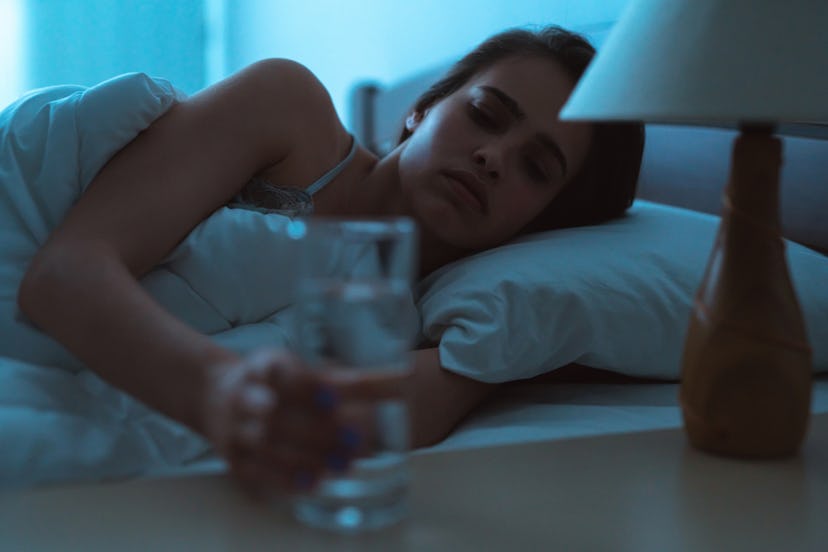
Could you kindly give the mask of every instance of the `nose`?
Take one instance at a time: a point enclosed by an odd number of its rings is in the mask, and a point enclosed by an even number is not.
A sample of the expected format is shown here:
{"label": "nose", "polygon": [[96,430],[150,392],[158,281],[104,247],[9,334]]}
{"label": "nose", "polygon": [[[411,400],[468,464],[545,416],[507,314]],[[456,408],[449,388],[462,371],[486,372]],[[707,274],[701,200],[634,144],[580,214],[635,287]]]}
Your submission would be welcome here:
{"label": "nose", "polygon": [[497,154],[490,149],[480,148],[473,153],[473,161],[476,167],[485,173],[490,179],[495,180],[500,176],[500,163]]}

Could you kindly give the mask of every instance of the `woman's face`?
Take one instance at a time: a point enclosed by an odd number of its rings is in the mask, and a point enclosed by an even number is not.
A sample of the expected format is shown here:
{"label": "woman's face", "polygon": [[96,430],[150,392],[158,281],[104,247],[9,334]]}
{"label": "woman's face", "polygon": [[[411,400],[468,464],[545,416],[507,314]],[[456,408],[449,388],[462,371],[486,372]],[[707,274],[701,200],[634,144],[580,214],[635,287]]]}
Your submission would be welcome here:
{"label": "woman's face", "polygon": [[411,210],[424,232],[453,247],[478,250],[498,245],[512,237],[541,212],[579,170],[588,149],[591,131],[587,124],[565,123],[558,120],[558,114],[575,84],[557,62],[539,57],[512,57],[500,61],[475,76],[456,92],[431,106],[422,117],[410,117],[406,123],[412,133],[402,145],[399,160],[400,184]]}

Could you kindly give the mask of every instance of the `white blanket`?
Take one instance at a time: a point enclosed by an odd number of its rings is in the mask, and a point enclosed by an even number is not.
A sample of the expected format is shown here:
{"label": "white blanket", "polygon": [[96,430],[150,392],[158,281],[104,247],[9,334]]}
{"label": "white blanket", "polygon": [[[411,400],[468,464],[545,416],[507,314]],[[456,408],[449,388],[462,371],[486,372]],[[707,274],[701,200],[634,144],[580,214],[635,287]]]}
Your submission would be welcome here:
{"label": "white blanket", "polygon": [[[36,90],[5,109],[0,115],[0,345],[0,487],[83,478],[111,478],[141,474],[164,465],[176,465],[202,454],[207,448],[203,440],[100,381],[64,348],[26,322],[16,307],[17,288],[33,255],[85,189],[106,161],[175,102],[179,95],[169,83],[132,73],[92,87],[60,86]],[[173,288],[153,274],[148,282],[162,293]]]}
{"label": "white blanket", "polygon": [[[17,289],[31,259],[108,159],[181,98],[179,92],[167,82],[140,74],[127,74],[92,87],[60,86],[33,91],[0,113],[0,355],[0,484],[45,482],[77,478],[113,478],[153,472],[190,461],[207,451],[207,443],[195,434],[156,413],[98,379],[58,343],[29,324],[16,308]],[[291,310],[293,241],[286,235],[288,217],[223,206],[197,227],[158,267],[142,279],[142,285],[170,312],[226,347],[243,353],[264,345],[278,346],[288,344]],[[409,308],[416,317],[413,300]]]}

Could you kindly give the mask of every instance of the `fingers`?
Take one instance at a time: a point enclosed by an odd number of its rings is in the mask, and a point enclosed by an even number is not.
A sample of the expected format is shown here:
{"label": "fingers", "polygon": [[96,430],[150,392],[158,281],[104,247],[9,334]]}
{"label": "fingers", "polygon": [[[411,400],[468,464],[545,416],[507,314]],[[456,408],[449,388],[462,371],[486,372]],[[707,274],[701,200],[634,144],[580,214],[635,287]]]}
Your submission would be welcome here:
{"label": "fingers", "polygon": [[250,362],[253,367],[255,381],[266,385],[279,393],[284,405],[293,408],[316,409],[322,412],[330,412],[339,404],[340,398],[336,389],[322,380],[319,372],[310,370],[302,364],[300,360],[284,351],[260,351],[251,356]]}
{"label": "fingers", "polygon": [[405,371],[370,372],[347,368],[326,367],[322,369],[314,370],[307,367],[297,358],[284,351],[257,353],[254,358],[257,365],[257,377],[279,392],[283,401],[306,407],[313,406],[322,410],[332,410],[344,402],[353,401],[381,401],[401,398],[409,385],[410,373]]}
{"label": "fingers", "polygon": [[273,487],[290,492],[311,490],[326,473],[342,473],[348,469],[353,458],[370,454],[378,442],[376,438],[375,408],[377,401],[400,399],[405,388],[406,375],[362,374],[354,370],[331,369],[324,372],[308,369],[289,353],[277,351],[258,352],[223,370],[215,380],[209,403],[212,432],[210,437],[227,460],[233,473],[250,488]]}
{"label": "fingers", "polygon": [[283,442],[279,444],[271,443],[258,448],[234,448],[227,458],[233,472],[242,482],[267,487],[274,487],[287,492],[303,492],[311,490],[321,478],[328,474],[338,475],[344,473],[350,468],[354,455],[353,451],[346,447],[330,449],[323,453],[319,450],[299,447],[292,443]]}
{"label": "fingers", "polygon": [[364,442],[359,429],[347,426],[347,420],[326,409],[292,407],[289,401],[274,400],[272,390],[262,384],[253,384],[239,393],[239,399],[235,401],[233,430],[225,449],[233,471],[241,480],[277,488],[289,492],[310,490],[325,473],[342,473],[349,468],[360,444]]}
{"label": "fingers", "polygon": [[287,410],[273,416],[268,420],[267,429],[267,441],[274,445],[284,442],[294,443],[299,447],[323,453],[342,448],[353,448],[360,439],[360,429],[348,425],[348,421],[339,416],[309,412],[302,410]]}
{"label": "fingers", "polygon": [[349,430],[340,426],[339,420],[329,412],[315,409],[293,407],[289,403],[273,399],[273,393],[265,386],[255,384],[241,391],[242,398],[235,401],[234,416],[234,430],[229,444],[237,448],[256,449],[264,449],[268,447],[281,447],[285,442],[298,449],[318,455],[346,446],[349,441]]}

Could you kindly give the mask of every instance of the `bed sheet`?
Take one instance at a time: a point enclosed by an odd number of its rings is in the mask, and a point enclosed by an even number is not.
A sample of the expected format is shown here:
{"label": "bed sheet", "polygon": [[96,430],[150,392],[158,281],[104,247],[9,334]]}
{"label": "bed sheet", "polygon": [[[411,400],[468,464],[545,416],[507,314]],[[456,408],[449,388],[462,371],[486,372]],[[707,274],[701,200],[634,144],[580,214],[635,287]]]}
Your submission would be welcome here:
{"label": "bed sheet", "polygon": [[[584,383],[523,383],[511,385],[494,401],[482,408],[442,443],[420,451],[425,452],[513,444],[527,442],[674,428],[680,428],[682,424],[678,400],[679,383],[624,383],[606,384]],[[828,413],[828,378],[820,377],[814,383],[812,413]]]}

